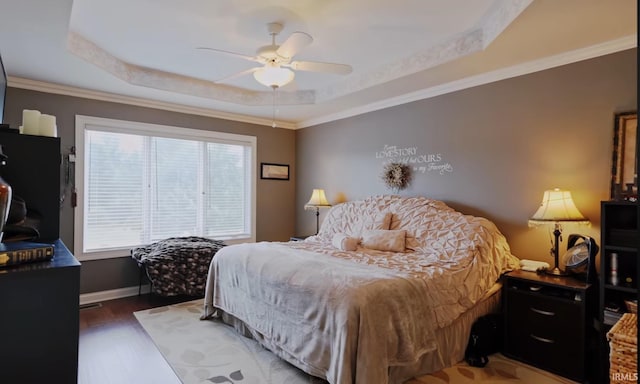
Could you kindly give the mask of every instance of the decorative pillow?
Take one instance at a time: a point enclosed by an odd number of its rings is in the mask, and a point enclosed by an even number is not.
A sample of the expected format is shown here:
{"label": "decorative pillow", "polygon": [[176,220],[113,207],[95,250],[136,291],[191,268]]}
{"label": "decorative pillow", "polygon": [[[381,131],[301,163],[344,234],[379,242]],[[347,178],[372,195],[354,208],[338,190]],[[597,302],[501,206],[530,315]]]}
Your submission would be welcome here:
{"label": "decorative pillow", "polygon": [[346,234],[338,233],[333,236],[332,240],[332,244],[334,247],[344,251],[352,251],[356,250],[360,239],[356,238],[347,236]]}
{"label": "decorative pillow", "polygon": [[405,251],[405,246],[406,230],[364,230],[362,234],[362,241],[361,243],[363,247],[371,249],[384,251],[403,252]]}

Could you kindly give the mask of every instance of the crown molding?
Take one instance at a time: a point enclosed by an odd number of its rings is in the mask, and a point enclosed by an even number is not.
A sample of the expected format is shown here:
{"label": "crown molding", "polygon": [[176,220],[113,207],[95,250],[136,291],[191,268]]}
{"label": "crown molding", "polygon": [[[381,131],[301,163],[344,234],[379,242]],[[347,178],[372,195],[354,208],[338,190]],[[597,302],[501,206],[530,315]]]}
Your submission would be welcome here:
{"label": "crown molding", "polygon": [[[115,94],[111,93],[90,90],[69,86],[10,76],[8,78],[8,86],[17,88],[75,97],[130,105],[201,116],[267,126],[271,127],[273,120],[243,115],[230,113],[204,108],[187,106],[183,105]],[[292,129],[296,129],[297,125],[295,123],[278,120],[277,123],[278,128]]]}
{"label": "crown molding", "polygon": [[[622,38],[576,50],[474,76],[462,79],[373,103],[339,112],[297,122],[278,121],[278,127],[289,129],[305,128],[391,107],[465,89],[472,87],[548,69],[637,47],[637,35],[630,35]],[[8,80],[8,86],[18,88],[96,100],[111,102],[209,117],[242,122],[259,125],[271,126],[273,120],[224,112],[204,108],[192,107],[183,105],[90,90],[10,76]]]}
{"label": "crown molding", "polygon": [[520,64],[435,86],[362,106],[331,114],[298,122],[298,128],[305,128],[367,113],[391,107],[437,96],[485,84],[532,73],[617,52],[637,47],[637,35],[630,35],[624,37],[584,48],[566,52],[541,59]]}

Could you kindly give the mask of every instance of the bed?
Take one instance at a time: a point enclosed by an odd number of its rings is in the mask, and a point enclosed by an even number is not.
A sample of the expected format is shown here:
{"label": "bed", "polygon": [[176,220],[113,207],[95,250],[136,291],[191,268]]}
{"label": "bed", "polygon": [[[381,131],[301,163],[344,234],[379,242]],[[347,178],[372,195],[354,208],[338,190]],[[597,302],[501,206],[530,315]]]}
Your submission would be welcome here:
{"label": "bed", "polygon": [[228,246],[218,252],[211,263],[207,280],[203,318],[218,318],[235,327],[240,333],[251,337],[280,357],[309,374],[322,378],[333,384],[350,384],[401,383],[417,375],[432,372],[462,360],[471,324],[477,317],[496,310],[499,305],[499,277],[505,271],[518,268],[518,259],[512,255],[505,238],[490,220],[457,212],[443,202],[423,197],[404,197],[383,195],[340,204],[329,209],[318,234],[297,242],[263,242]]}

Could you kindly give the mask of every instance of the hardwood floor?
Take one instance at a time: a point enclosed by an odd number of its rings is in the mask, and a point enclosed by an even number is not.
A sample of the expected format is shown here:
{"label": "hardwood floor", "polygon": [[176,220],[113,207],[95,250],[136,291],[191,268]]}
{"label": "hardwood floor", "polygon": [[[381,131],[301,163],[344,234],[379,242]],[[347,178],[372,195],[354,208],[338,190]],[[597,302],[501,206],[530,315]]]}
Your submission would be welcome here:
{"label": "hardwood floor", "polygon": [[80,309],[80,323],[78,384],[180,384],[181,382],[159,352],[152,341],[134,317],[133,312],[141,310],[196,299],[192,297],[165,298],[149,294],[102,302],[97,306]]}

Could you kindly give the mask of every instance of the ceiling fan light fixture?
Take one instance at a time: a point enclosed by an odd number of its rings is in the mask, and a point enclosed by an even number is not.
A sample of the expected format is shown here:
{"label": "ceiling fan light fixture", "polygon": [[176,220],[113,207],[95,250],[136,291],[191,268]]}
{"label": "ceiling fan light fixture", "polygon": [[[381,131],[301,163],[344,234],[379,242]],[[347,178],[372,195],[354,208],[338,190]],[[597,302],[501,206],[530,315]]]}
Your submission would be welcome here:
{"label": "ceiling fan light fixture", "polygon": [[283,68],[277,65],[265,65],[265,66],[256,70],[253,74],[255,79],[260,83],[268,87],[273,88],[278,88],[283,86],[291,82],[294,78],[294,72],[287,68]]}

